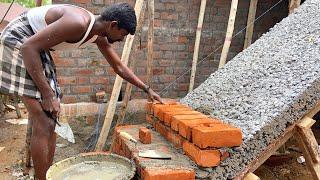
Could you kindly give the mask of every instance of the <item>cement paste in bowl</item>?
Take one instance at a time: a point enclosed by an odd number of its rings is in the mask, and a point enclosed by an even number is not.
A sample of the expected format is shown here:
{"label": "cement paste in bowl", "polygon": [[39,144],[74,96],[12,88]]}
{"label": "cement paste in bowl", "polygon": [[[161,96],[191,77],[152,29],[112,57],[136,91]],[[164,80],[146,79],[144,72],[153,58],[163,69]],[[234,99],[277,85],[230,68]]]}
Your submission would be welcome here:
{"label": "cement paste in bowl", "polygon": [[90,154],[85,154],[78,156],[69,158],[56,163],[50,167],[47,173],[47,179],[50,180],[89,180],[87,179],[94,180],[105,180],[120,179],[127,180],[133,178],[135,171],[135,166],[133,162],[126,158],[114,154],[98,153],[88,153]]}

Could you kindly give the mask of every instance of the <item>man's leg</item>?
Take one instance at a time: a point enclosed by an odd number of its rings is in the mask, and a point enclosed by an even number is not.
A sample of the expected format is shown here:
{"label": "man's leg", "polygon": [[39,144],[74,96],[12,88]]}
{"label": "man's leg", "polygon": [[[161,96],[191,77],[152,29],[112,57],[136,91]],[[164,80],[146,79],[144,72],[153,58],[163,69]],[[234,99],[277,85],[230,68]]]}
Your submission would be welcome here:
{"label": "man's leg", "polygon": [[56,137],[54,132],[55,126],[55,121],[47,117],[40,104],[38,100],[32,98],[26,97],[21,98],[25,105],[29,113],[32,118],[32,126],[31,149],[31,154],[34,166],[35,172],[35,176],[41,180],[45,180],[46,172],[52,163],[55,147],[55,139]]}

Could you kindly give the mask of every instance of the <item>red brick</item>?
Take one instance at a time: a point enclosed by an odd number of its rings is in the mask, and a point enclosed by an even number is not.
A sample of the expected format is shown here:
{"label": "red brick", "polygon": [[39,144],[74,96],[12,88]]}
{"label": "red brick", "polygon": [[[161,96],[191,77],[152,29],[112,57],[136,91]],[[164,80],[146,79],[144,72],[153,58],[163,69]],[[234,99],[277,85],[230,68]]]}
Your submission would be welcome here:
{"label": "red brick", "polygon": [[202,114],[197,114],[193,115],[176,115],[172,117],[171,122],[171,129],[175,130],[173,131],[178,131],[178,125],[181,120],[188,120],[199,119],[203,119],[207,118],[207,116]]}
{"label": "red brick", "polygon": [[152,104],[154,103],[150,102],[147,102],[145,106],[146,112],[149,114],[151,114],[152,110]]}
{"label": "red brick", "polygon": [[146,114],[146,121],[150,124],[154,126],[155,126],[154,123],[153,116],[148,114]]}
{"label": "red brick", "polygon": [[187,110],[189,111],[183,111],[169,112],[171,111],[167,112],[163,112],[163,117],[165,125],[170,126],[171,126],[171,122],[173,117],[177,115],[198,115],[202,113],[195,111],[191,111]]}
{"label": "red brick", "polygon": [[183,151],[198,165],[202,167],[212,167],[217,166],[220,164],[221,158],[221,154],[219,150],[202,150],[191,143],[190,143],[186,141],[183,144]]}
{"label": "red brick", "polygon": [[61,77],[63,78],[58,78],[58,81],[60,85],[69,85],[76,84],[76,77]]}
{"label": "red brick", "polygon": [[196,127],[192,129],[192,139],[194,144],[195,144],[202,149],[209,147],[217,147],[215,148],[223,147],[229,147],[240,146],[242,142],[242,134],[241,129],[225,124],[211,124],[213,125],[206,126]]}
{"label": "red brick", "polygon": [[163,168],[151,168],[147,167],[143,169],[141,174],[142,178],[140,179],[145,180],[194,180],[195,178],[195,173],[193,169],[183,169],[179,168],[175,169]]}
{"label": "red brick", "polygon": [[74,86],[76,87],[72,87],[72,92],[77,93],[88,93],[92,91],[92,87],[90,86]]}
{"label": "red brick", "polygon": [[164,113],[166,112],[170,112],[185,111],[191,111],[193,110],[189,108],[189,107],[181,105],[181,107],[171,107],[162,109],[157,115],[154,115],[162,121],[164,121]]}
{"label": "red brick", "polygon": [[151,131],[145,127],[141,127],[140,129],[139,127],[139,137],[140,141],[144,144],[150,144],[151,142],[152,137],[151,135]]}
{"label": "red brick", "polygon": [[174,146],[174,147],[179,148],[181,148],[183,146],[183,142],[187,140],[185,139],[175,132],[168,127],[166,127],[167,129],[167,140],[171,142]]}
{"label": "red brick", "polygon": [[163,118],[160,118],[161,114],[163,114],[163,112],[170,111],[175,111],[175,109],[181,109],[192,110],[186,106],[182,105],[168,105],[166,106],[161,106],[154,109],[154,116],[158,118],[159,118],[159,120],[163,121]]}
{"label": "red brick", "polygon": [[77,79],[77,83],[80,84],[88,84],[90,81],[89,77],[78,77]]}
{"label": "red brick", "polygon": [[190,142],[191,138],[191,132],[192,128],[197,127],[202,125],[211,124],[222,123],[222,121],[216,119],[206,118],[208,119],[203,119],[185,120],[181,120],[178,125],[179,133],[181,136],[189,140]]}
{"label": "red brick", "polygon": [[62,99],[62,102],[68,104],[69,103],[73,103],[77,102],[77,99],[75,95],[64,95]]}
{"label": "red brick", "polygon": [[107,84],[109,82],[107,78],[103,77],[90,77],[90,83],[93,84]]}
{"label": "red brick", "polygon": [[166,130],[166,126],[161,123],[162,122],[156,121],[155,123],[155,127],[156,131],[160,133],[163,137],[167,138],[168,137],[167,134],[168,136],[168,131]]}
{"label": "red brick", "polygon": [[173,104],[154,104],[152,107],[153,115],[157,116],[156,115],[161,111],[161,109],[165,108],[174,107],[179,107],[183,106],[177,103],[178,102],[173,102]]}

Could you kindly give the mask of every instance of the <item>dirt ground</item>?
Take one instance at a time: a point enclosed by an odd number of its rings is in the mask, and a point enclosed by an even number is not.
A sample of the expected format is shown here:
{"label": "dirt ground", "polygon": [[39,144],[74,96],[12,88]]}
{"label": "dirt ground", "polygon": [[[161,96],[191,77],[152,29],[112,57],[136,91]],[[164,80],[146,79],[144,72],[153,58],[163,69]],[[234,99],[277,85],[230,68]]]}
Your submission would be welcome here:
{"label": "dirt ground", "polygon": [[[22,169],[24,166],[25,151],[24,150],[25,143],[26,125],[14,125],[5,121],[6,119],[17,118],[15,112],[10,112],[0,119],[0,147],[6,147],[0,153],[0,180],[26,179],[30,179],[30,177],[22,177]],[[265,180],[287,180],[291,179],[308,180],[312,178],[306,167],[306,163],[299,164],[296,159],[303,154],[294,146],[294,142],[290,145],[287,149],[290,153],[290,155],[276,158],[271,158],[258,169],[254,173],[262,179]],[[86,125],[85,121],[79,117],[69,122],[74,132],[76,140],[76,144],[71,144],[60,138],[58,138],[57,143],[58,146],[56,150],[54,162],[56,162],[71,156],[84,152],[88,144],[88,140],[94,129],[94,125],[90,126]],[[320,140],[320,128],[314,128],[314,133],[317,139]],[[22,112],[24,118],[26,118],[26,112]]]}

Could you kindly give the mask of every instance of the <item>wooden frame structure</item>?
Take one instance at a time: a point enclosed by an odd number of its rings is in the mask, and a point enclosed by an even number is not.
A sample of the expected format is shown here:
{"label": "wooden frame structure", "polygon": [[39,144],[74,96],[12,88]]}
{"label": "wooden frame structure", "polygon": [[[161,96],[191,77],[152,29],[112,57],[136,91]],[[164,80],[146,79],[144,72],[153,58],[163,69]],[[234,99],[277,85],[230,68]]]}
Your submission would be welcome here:
{"label": "wooden frame structure", "polygon": [[254,180],[258,178],[252,173],[260,166],[272,155],[284,144],[292,137],[296,138],[300,149],[303,153],[306,160],[307,167],[311,173],[312,177],[316,180],[320,180],[320,166],[319,147],[317,142],[311,129],[311,126],[316,122],[311,118],[320,111],[320,100],[312,110],[311,110],[302,118],[297,122],[287,128],[283,134],[272,142],[266,149],[266,150],[261,153],[259,157],[258,157],[246,167],[246,169],[240,173],[235,179]]}

